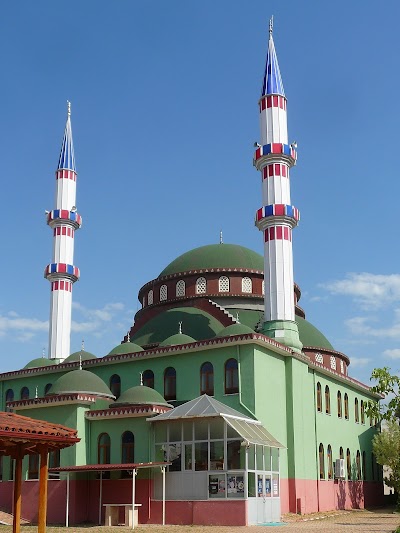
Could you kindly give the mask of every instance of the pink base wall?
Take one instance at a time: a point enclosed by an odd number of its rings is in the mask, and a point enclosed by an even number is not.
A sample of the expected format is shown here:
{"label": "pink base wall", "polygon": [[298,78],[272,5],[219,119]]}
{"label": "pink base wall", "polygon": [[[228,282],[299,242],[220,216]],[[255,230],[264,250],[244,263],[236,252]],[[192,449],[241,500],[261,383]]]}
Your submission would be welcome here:
{"label": "pink base wall", "polygon": [[[357,481],[281,479],[281,514],[289,512],[304,514],[331,510],[361,508],[383,505],[383,482],[369,482]],[[244,526],[247,522],[247,502],[243,500],[232,500],[220,501],[211,500],[207,501],[166,501],[166,524]],[[70,480],[70,508],[69,519],[71,525],[86,522],[98,523],[99,511],[99,480]],[[136,501],[142,505],[139,509],[139,523],[162,523],[162,501],[151,501],[152,481],[138,479],[136,483]],[[66,481],[50,480],[48,484],[48,524],[65,524],[66,494]],[[130,503],[132,491],[132,480],[103,480],[103,503]],[[37,521],[38,481],[25,481],[22,485],[22,517],[35,523]],[[7,511],[12,512],[13,482],[1,482],[0,487],[0,507]],[[104,523],[104,507],[102,507],[101,523]]]}
{"label": "pink base wall", "polygon": [[312,480],[290,479],[281,481],[281,511],[283,514],[287,512],[304,514],[316,512],[323,512],[331,510],[350,509],[358,509],[383,505],[383,482],[328,480]]}

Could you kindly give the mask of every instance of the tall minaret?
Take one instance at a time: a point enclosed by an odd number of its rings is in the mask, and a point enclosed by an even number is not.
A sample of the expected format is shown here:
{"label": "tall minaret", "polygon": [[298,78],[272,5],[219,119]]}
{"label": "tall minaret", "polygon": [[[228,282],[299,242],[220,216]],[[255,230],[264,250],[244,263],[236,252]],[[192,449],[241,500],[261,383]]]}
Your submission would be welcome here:
{"label": "tall minaret", "polygon": [[289,169],[297,163],[296,143],[288,144],[287,121],[287,104],[273,39],[273,22],[271,18],[269,28],[269,37],[267,57],[261,97],[259,101],[261,140],[261,144],[256,143],[257,147],[254,158],[254,165],[261,173],[263,207],[258,210],[256,216],[256,225],[263,232],[264,244],[265,313],[263,331],[267,335],[299,352],[302,348],[295,319],[292,231],[299,221],[299,211],[291,205],[290,190]]}
{"label": "tall minaret", "polygon": [[76,180],[77,176],[75,162],[71,125],[71,104],[67,101],[67,120],[56,175],[55,209],[47,213],[47,224],[53,229],[53,246],[52,263],[47,266],[43,275],[51,282],[50,321],[49,334],[49,358],[61,361],[70,355],[71,310],[72,306],[72,285],[79,279],[80,273],[78,268],[73,265],[74,251],[74,232],[81,227],[82,220],[76,209]]}

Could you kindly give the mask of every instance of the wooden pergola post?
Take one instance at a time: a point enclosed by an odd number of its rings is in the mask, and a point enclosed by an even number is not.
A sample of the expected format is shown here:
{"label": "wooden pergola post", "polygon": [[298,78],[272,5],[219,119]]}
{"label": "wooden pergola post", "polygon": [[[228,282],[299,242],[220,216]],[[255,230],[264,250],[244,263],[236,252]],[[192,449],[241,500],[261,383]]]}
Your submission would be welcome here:
{"label": "wooden pergola post", "polygon": [[16,460],[15,464],[14,483],[14,503],[13,526],[13,533],[20,533],[21,506],[21,499],[22,477],[22,471],[23,451],[21,445],[18,445],[16,454],[15,458]]}
{"label": "wooden pergola post", "polygon": [[47,503],[47,496],[48,474],[48,446],[40,446],[40,463],[39,486],[38,516],[38,533],[45,533],[46,529]]}

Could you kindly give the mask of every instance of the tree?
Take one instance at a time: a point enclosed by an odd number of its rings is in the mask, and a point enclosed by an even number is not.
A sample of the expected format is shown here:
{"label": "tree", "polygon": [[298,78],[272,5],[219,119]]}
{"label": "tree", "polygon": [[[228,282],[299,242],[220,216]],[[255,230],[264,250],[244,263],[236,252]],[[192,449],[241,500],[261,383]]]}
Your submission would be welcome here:
{"label": "tree", "polygon": [[386,485],[394,488],[397,494],[397,508],[400,509],[400,427],[397,421],[391,420],[387,425],[387,427],[380,433],[375,435],[373,439],[373,449],[377,462],[381,465],[385,465],[390,469],[386,472],[385,481]]}
{"label": "tree", "polygon": [[387,400],[385,403],[381,403],[369,401],[366,411],[367,415],[374,418],[387,420],[388,422],[393,421],[397,421],[398,423],[400,412],[400,378],[396,375],[390,375],[390,368],[386,367],[382,368],[374,368],[370,379],[378,382],[371,388],[371,392],[378,394]]}

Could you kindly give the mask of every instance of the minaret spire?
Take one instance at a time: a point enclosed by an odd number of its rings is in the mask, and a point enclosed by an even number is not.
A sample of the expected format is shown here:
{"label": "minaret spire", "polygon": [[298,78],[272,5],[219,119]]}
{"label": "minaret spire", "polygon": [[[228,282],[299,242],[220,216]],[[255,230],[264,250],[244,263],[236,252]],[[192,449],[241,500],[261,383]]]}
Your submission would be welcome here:
{"label": "minaret spire", "polygon": [[256,150],[254,158],[254,166],[262,173],[262,206],[256,213],[256,225],[263,232],[264,240],[265,321],[262,328],[264,334],[298,351],[302,349],[295,317],[292,238],[292,230],[299,221],[299,210],[291,205],[290,190],[289,169],[296,164],[297,155],[295,142],[289,145],[287,127],[287,101],[285,95],[273,38],[273,18],[269,24],[269,36],[267,56],[261,97],[259,103],[261,144],[256,143]]}
{"label": "minaret spire", "polygon": [[49,359],[64,360],[70,353],[71,312],[72,306],[72,285],[79,279],[80,273],[78,268],[73,265],[74,249],[74,239],[75,231],[81,227],[82,220],[76,209],[76,180],[77,176],[75,162],[71,123],[71,103],[67,100],[67,118],[56,174],[55,208],[51,212],[47,212],[47,223],[53,231],[53,246],[52,263],[46,267],[44,274],[51,284],[50,320],[49,335]]}

